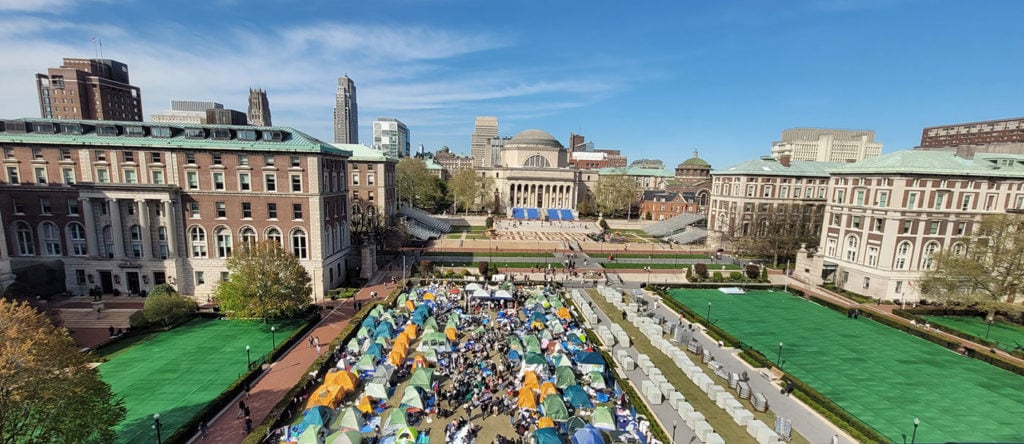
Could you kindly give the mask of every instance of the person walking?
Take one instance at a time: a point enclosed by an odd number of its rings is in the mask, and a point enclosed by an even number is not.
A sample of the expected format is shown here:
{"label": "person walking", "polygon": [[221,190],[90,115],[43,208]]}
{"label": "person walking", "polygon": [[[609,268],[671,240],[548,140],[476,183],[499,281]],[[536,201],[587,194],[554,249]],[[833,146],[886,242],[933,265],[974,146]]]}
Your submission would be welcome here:
{"label": "person walking", "polygon": [[201,421],[199,425],[199,432],[202,439],[206,440],[205,439],[208,433],[208,425],[205,421]]}
{"label": "person walking", "polygon": [[312,335],[311,334],[308,338],[308,348],[311,349],[314,347],[314,339]]}
{"label": "person walking", "polygon": [[246,404],[245,404],[244,400],[239,400],[238,407],[238,414],[236,415],[236,419],[240,418],[245,412],[247,408]]}

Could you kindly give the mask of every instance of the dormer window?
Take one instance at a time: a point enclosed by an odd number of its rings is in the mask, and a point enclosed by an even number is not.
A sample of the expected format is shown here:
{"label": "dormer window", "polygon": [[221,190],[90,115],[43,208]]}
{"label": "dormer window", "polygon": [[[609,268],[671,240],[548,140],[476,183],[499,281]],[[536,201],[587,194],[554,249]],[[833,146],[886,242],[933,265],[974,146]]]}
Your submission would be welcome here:
{"label": "dormer window", "polygon": [[172,135],[170,127],[150,127],[150,133],[152,137],[161,138],[170,138]]}
{"label": "dormer window", "polygon": [[68,134],[79,135],[83,133],[82,125],[77,124],[61,124],[61,132],[64,134]]}
{"label": "dormer window", "polygon": [[205,129],[199,128],[185,128],[184,134],[186,138],[193,139],[202,139],[206,137]]}
{"label": "dormer window", "polygon": [[145,129],[141,126],[125,126],[125,135],[133,137],[141,137],[145,136]]}
{"label": "dormer window", "polygon": [[231,136],[230,130],[226,129],[213,129],[211,138],[218,140],[229,140]]}
{"label": "dormer window", "polygon": [[279,142],[283,140],[283,133],[280,131],[263,131],[263,139],[266,141],[270,141]]}
{"label": "dormer window", "polygon": [[237,139],[247,141],[253,141],[257,140],[257,132],[254,130],[237,130],[236,135]]}
{"label": "dormer window", "polygon": [[35,123],[34,126],[34,132],[41,133],[52,134],[56,133],[56,126],[52,123]]}
{"label": "dormer window", "polygon": [[100,125],[96,127],[96,134],[100,136],[117,136],[118,134],[116,126],[110,125]]}

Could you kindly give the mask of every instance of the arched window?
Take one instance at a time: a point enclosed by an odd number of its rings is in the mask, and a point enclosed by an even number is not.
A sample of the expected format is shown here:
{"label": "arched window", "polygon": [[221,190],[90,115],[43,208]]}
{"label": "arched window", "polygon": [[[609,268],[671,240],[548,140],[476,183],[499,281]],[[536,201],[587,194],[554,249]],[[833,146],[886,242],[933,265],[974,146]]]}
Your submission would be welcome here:
{"label": "arched window", "polygon": [[192,253],[192,257],[197,258],[204,258],[208,256],[207,249],[207,244],[205,230],[199,226],[194,226],[189,229],[189,236],[191,244]]}
{"label": "arched window", "polygon": [[282,236],[281,231],[275,227],[271,227],[266,230],[266,239],[275,242],[283,248],[284,246],[282,242]]}
{"label": "arched window", "polygon": [[114,250],[113,233],[111,225],[105,225],[102,230],[102,234],[104,246],[104,253],[106,257],[110,258],[114,258]]}
{"label": "arched window", "polygon": [[846,244],[845,259],[851,262],[856,262],[859,244],[859,240],[856,236],[848,236]]}
{"label": "arched window", "polygon": [[926,270],[930,270],[934,269],[934,263],[933,254],[940,249],[939,243],[933,241],[926,244],[923,250],[922,255],[921,269]]}
{"label": "arched window", "polygon": [[253,246],[257,241],[257,236],[255,230],[251,227],[247,226],[240,229],[240,237],[241,243],[247,246]]}
{"label": "arched window", "polygon": [[544,157],[540,155],[533,155],[526,159],[523,165],[524,167],[545,168],[550,168],[550,164],[548,160]]}
{"label": "arched window", "polygon": [[79,223],[73,222],[68,225],[68,233],[70,241],[71,250],[71,254],[75,256],[86,256],[88,252],[87,247],[86,233],[84,227]]}
{"label": "arched window", "polygon": [[15,229],[19,255],[27,256],[35,254],[34,247],[34,239],[32,231],[27,223],[18,221]]}
{"label": "arched window", "polygon": [[62,251],[60,239],[60,231],[54,223],[50,222],[43,222],[40,226],[41,236],[43,243],[43,254],[49,256],[58,256],[62,255]]}
{"label": "arched window", "polygon": [[896,250],[896,256],[894,266],[895,269],[900,270],[906,269],[907,257],[908,257],[911,246],[910,242],[904,241],[899,244]]}
{"label": "arched window", "polygon": [[141,258],[143,249],[142,246],[142,231],[140,225],[131,225],[129,228],[130,239],[132,256],[136,258]]}
{"label": "arched window", "polygon": [[215,238],[217,249],[217,257],[224,258],[231,256],[232,242],[232,237],[230,231],[224,227],[220,227],[215,230]]}
{"label": "arched window", "polygon": [[963,255],[965,251],[965,247],[963,243],[960,242],[954,243],[951,248],[951,252],[953,256],[957,256],[958,257]]}
{"label": "arched window", "polygon": [[301,259],[305,259],[308,257],[307,246],[307,237],[305,231],[300,228],[297,228],[292,231],[291,236],[293,254]]}

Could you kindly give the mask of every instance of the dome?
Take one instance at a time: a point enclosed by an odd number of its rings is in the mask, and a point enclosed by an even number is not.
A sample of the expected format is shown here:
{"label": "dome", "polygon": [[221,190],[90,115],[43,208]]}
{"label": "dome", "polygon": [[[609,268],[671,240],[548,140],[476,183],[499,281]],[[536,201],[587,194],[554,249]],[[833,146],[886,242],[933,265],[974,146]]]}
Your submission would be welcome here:
{"label": "dome", "polygon": [[517,134],[506,144],[506,148],[512,145],[525,145],[549,147],[562,149],[563,146],[557,139],[548,133],[542,130],[532,129],[528,129]]}
{"label": "dome", "polygon": [[701,168],[710,167],[710,164],[703,160],[697,157],[693,157],[679,164],[677,168]]}

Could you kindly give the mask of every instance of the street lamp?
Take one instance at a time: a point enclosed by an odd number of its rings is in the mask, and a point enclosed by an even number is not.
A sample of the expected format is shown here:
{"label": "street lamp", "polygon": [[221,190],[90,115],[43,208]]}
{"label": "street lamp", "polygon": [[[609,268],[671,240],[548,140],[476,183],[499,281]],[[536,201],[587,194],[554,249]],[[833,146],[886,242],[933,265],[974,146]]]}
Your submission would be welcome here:
{"label": "street lamp", "polygon": [[162,424],[160,420],[160,416],[158,412],[153,415],[154,424],[153,422],[152,428],[156,431],[157,437],[157,444],[161,444],[162,440],[161,435],[161,430]]}
{"label": "street lamp", "polygon": [[783,347],[783,342],[779,342],[778,352],[777,363],[777,367],[781,368],[781,355]]}
{"label": "street lamp", "polygon": [[914,426],[914,429],[912,435],[911,444],[915,444],[916,438],[916,432],[921,421],[917,418],[915,418],[913,422]]}
{"label": "street lamp", "polygon": [[271,326],[270,330],[272,334],[272,349],[275,348],[276,348],[276,336],[275,334],[276,330],[276,326]]}
{"label": "street lamp", "polygon": [[247,355],[247,367],[251,367],[251,357],[250,346],[248,345],[247,344],[245,348]]}
{"label": "street lamp", "polygon": [[709,328],[711,326],[711,322],[710,318],[711,308],[712,303],[709,301],[708,303],[708,307],[706,319]]}
{"label": "street lamp", "polygon": [[676,440],[676,436],[677,420],[673,420],[672,427],[672,442],[675,442]]}

